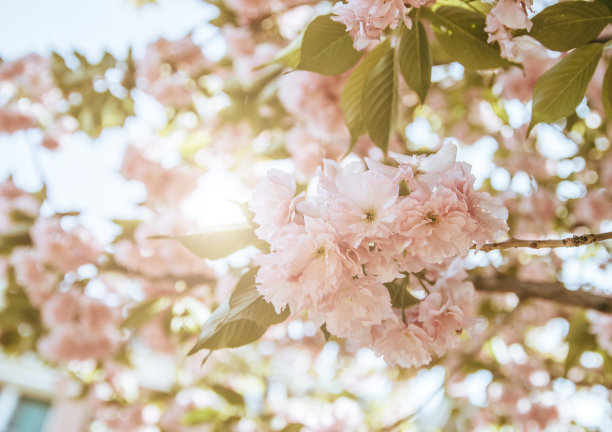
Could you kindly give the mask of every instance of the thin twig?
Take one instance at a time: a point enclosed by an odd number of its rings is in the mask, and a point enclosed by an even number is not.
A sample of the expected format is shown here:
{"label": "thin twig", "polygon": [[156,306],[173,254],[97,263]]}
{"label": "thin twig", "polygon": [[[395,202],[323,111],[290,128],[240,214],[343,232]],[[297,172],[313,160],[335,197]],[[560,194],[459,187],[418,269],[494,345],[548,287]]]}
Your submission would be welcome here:
{"label": "thin twig", "polygon": [[535,249],[565,247],[576,247],[593,243],[612,239],[612,232],[607,232],[605,233],[596,234],[576,235],[568,238],[562,239],[536,240],[511,239],[501,242],[485,244],[479,250],[486,252],[493,250],[523,247]]}

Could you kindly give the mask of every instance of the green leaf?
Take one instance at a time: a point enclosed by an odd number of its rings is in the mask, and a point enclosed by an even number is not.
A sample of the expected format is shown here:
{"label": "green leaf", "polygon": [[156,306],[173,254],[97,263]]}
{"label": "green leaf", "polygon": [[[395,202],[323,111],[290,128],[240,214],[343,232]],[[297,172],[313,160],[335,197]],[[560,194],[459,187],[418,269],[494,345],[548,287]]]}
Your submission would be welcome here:
{"label": "green leaf", "polygon": [[197,408],[189,412],[183,417],[182,422],[185,425],[191,426],[206,423],[216,422],[223,418],[223,415],[218,411],[209,407],[204,408]]}
{"label": "green leaf", "polygon": [[415,297],[407,291],[407,287],[409,280],[408,276],[404,278],[402,279],[397,279],[392,282],[384,284],[388,291],[390,295],[392,306],[396,308],[403,308],[411,306],[416,304],[422,301]]}
{"label": "green leaf", "polygon": [[303,424],[297,423],[290,423],[284,428],[279,432],[300,432],[304,426]]}
{"label": "green leaf", "polygon": [[173,237],[157,236],[152,238],[172,238],[178,240],[182,245],[201,258],[214,259],[224,258],[230,254],[251,245],[254,245],[258,240],[249,224],[241,224],[229,225],[218,227],[195,234]]}
{"label": "green leaf", "polygon": [[387,151],[388,143],[394,128],[397,109],[397,73],[395,63],[395,55],[394,50],[388,50],[376,64],[368,75],[364,85],[361,101],[361,107],[364,125],[370,137],[375,144],[385,152]]}
{"label": "green leaf", "polygon": [[273,306],[265,301],[263,297],[259,295],[255,285],[255,275],[258,269],[252,269],[242,276],[229,300],[217,308],[203,326],[198,340],[189,354],[192,354],[202,349],[215,349],[241,346],[253,342],[262,336],[269,326],[283,321],[289,316],[289,307],[285,308],[280,314],[276,313]]}
{"label": "green leaf", "polygon": [[497,45],[487,43],[488,36],[485,30],[485,16],[477,12],[454,6],[441,6],[434,12],[426,8],[421,9],[421,15],[431,20],[438,40],[443,49],[453,60],[457,61],[467,68],[474,69],[487,69],[510,66],[514,64],[501,57],[499,49]]}
{"label": "green leaf", "polygon": [[336,22],[331,19],[331,15],[324,15],[316,18],[310,22],[305,31],[302,41],[300,59],[297,69],[312,71],[328,76],[338,75],[346,71],[355,65],[363,53],[353,48],[353,41],[344,24]]}
{"label": "green leaf", "polygon": [[597,344],[593,335],[589,333],[590,323],[584,311],[580,311],[574,316],[570,322],[570,328],[566,340],[568,344],[568,353],[565,360],[565,371],[567,372],[571,367],[579,364],[581,356],[584,351],[592,350],[597,348]]}
{"label": "green leaf", "polygon": [[130,310],[127,317],[121,326],[124,328],[129,328],[138,327],[147,322],[157,315],[160,312],[168,307],[170,303],[167,298],[157,298],[155,299],[148,300],[138,305]]}
{"label": "green leaf", "polygon": [[612,120],[612,60],[610,60],[603,80],[602,89],[602,102],[604,110],[608,120]]}
{"label": "green leaf", "polygon": [[418,94],[422,103],[425,101],[426,95],[430,85],[432,63],[427,35],[424,26],[419,20],[414,23],[413,29],[409,30],[404,25],[401,37],[398,54],[398,61],[401,73],[409,87]]}
{"label": "green leaf", "polygon": [[242,395],[233,390],[228,387],[219,384],[215,384],[211,387],[216,393],[222,397],[228,402],[233,405],[244,407],[245,405],[245,401]]}
{"label": "green leaf", "polygon": [[31,245],[31,240],[29,235],[29,231],[32,225],[32,222],[15,222],[10,225],[10,227],[0,235],[0,254],[9,254],[14,247],[22,245]]}
{"label": "green leaf", "polygon": [[384,54],[390,50],[390,42],[388,38],[365,56],[363,60],[351,73],[344,86],[341,98],[341,106],[345,119],[347,125],[351,134],[351,144],[355,143],[358,137],[366,132],[362,116],[361,103],[364,86],[367,78],[369,74]]}
{"label": "green leaf", "polygon": [[301,46],[303,39],[303,31],[299,36],[295,38],[292,42],[276,54],[272,60],[261,67],[266,66],[273,63],[277,63],[288,67],[293,69],[297,68],[300,62],[301,52]]}
{"label": "green leaf", "polygon": [[588,84],[596,68],[598,62],[602,54],[603,44],[592,44],[577,48],[539,78],[535,85],[534,90],[532,114],[529,130],[541,122],[553,122],[572,114],[584,96]]}
{"label": "green leaf", "polygon": [[612,0],[595,0],[595,2],[606,6],[608,9],[612,11]]}
{"label": "green leaf", "polygon": [[600,3],[583,1],[570,1],[555,4],[543,10],[532,19],[533,25],[529,35],[540,42],[549,49],[560,51],[564,51],[584,45],[596,38],[606,25],[612,22],[612,13],[607,7]]}

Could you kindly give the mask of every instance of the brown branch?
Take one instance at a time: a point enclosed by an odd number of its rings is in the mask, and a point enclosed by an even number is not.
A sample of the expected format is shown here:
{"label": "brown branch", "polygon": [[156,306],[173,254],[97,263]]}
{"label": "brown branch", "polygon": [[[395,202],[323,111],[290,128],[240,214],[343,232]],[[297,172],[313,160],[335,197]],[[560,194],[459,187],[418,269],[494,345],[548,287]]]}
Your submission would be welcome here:
{"label": "brown branch", "polygon": [[530,240],[516,239],[512,238],[503,242],[491,243],[483,245],[480,250],[487,252],[493,250],[523,247],[535,249],[565,247],[576,247],[593,243],[612,239],[612,232],[608,232],[606,233],[595,234],[577,235],[563,239],[537,240]]}
{"label": "brown branch", "polygon": [[486,278],[474,276],[470,278],[473,282],[476,290],[486,292],[512,292],[518,295],[520,299],[535,298],[548,300],[562,304],[596,310],[605,313],[612,313],[612,297],[592,293],[580,290],[574,291],[569,290],[562,284],[558,282],[545,283],[541,282],[530,282],[507,278],[496,277]]}

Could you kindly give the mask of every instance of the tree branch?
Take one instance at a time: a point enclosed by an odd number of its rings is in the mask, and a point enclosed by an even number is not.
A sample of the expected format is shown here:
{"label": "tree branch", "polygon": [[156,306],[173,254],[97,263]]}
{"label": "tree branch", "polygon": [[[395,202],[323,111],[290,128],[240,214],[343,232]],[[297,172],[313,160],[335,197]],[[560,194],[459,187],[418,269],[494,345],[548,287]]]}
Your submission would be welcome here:
{"label": "tree branch", "polygon": [[504,249],[520,247],[525,247],[535,249],[546,248],[569,247],[576,247],[593,243],[612,239],[612,232],[605,233],[596,234],[576,235],[563,239],[537,240],[530,240],[516,239],[512,238],[508,240],[501,242],[485,244],[479,249],[485,252],[498,249]]}
{"label": "tree branch", "polygon": [[475,286],[476,290],[486,292],[512,292],[518,295],[520,299],[532,298],[536,298],[548,300],[562,304],[596,310],[605,313],[612,313],[612,297],[587,292],[579,290],[575,291],[568,290],[564,285],[558,282],[547,283],[539,282],[530,282],[513,279],[497,277],[487,278],[472,276],[471,279]]}

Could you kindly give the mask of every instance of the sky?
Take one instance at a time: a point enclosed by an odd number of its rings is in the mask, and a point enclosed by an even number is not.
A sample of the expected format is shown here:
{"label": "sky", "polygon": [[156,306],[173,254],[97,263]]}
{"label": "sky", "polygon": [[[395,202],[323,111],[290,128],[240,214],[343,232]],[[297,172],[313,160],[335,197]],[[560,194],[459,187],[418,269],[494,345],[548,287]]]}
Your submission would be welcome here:
{"label": "sky", "polygon": [[[218,57],[224,48],[214,41],[215,29],[205,22],[216,15],[215,8],[200,0],[159,0],[158,3],[137,7],[129,0],[106,0],[102,3],[94,0],[28,0],[18,1],[0,0],[0,57],[4,60],[12,60],[33,52],[46,56],[53,51],[66,55],[77,49],[95,63],[107,50],[120,59],[125,57],[131,46],[137,59],[143,55],[147,44],[156,40],[161,36],[171,40],[180,39],[192,31],[194,40],[202,46],[211,58]],[[72,135],[54,152],[39,149],[40,131],[18,132],[12,135],[0,134],[0,180],[11,174],[17,185],[29,191],[39,190],[44,180],[48,187],[48,201],[46,205],[49,212],[82,211],[84,223],[94,229],[101,239],[112,238],[114,226],[104,222],[114,218],[136,218],[135,206],[144,196],[143,188],[133,182],[127,183],[118,174],[123,150],[133,135],[142,129],[154,130],[157,122],[161,127],[165,119],[162,106],[140,92],[134,95],[137,119],[129,119],[124,129],[107,130],[94,142],[82,134]],[[221,174],[204,181],[187,211],[202,215],[202,206],[210,204],[211,192],[226,212],[211,212],[199,222],[203,226],[211,226],[241,218],[240,211],[225,199],[244,199],[244,191]],[[202,195],[207,195],[209,199],[204,202]],[[219,188],[219,184],[226,184],[226,188]]]}
{"label": "sky", "polygon": [[42,0],[0,0],[0,14],[2,21],[0,28],[0,55],[4,60],[13,59],[30,52],[47,54],[54,50],[63,53],[76,49],[84,53],[92,60],[101,55],[105,49],[120,57],[126,56],[129,45],[134,47],[136,54],[142,53],[145,45],[160,36],[172,39],[179,39],[215,14],[214,8],[200,0],[160,0],[156,6],[151,4],[138,8],[127,0]]}

